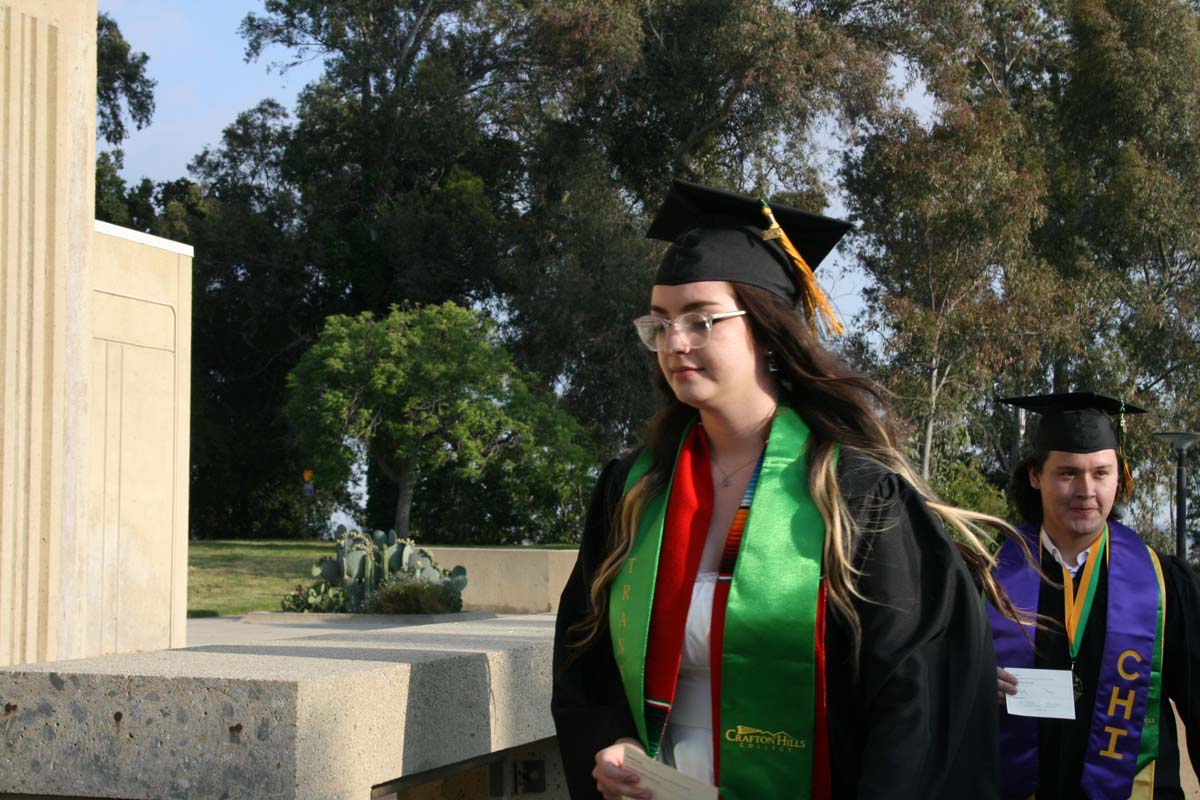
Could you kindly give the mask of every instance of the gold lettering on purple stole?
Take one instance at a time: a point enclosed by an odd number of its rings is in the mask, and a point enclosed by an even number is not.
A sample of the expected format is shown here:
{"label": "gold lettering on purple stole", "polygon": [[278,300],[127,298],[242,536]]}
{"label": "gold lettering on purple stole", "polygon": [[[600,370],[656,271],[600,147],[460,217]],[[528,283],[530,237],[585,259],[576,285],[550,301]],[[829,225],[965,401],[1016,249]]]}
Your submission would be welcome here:
{"label": "gold lettering on purple stole", "polygon": [[[1136,688],[1131,686],[1123,696],[1119,687],[1113,685],[1107,712],[1108,717],[1115,717],[1118,707],[1122,708],[1124,720],[1131,720],[1136,697]],[[1105,726],[1104,731],[1110,735],[1108,747],[1098,752],[1101,757],[1123,760],[1123,754],[1116,751],[1118,739],[1129,734],[1129,730],[1119,727]],[[1134,681],[1140,676],[1135,667],[1133,672],[1126,669],[1127,660],[1132,659],[1139,664],[1144,660],[1136,650],[1125,650],[1118,656],[1117,667],[1120,677],[1127,681]]]}
{"label": "gold lettering on purple stole", "polygon": [[1115,716],[1117,706],[1121,706],[1124,710],[1124,716],[1125,720],[1130,720],[1132,714],[1135,698],[1135,690],[1130,688],[1127,695],[1121,698],[1119,687],[1113,686],[1110,701],[1108,708],[1108,716]]}
{"label": "gold lettering on purple stole", "polygon": [[1105,726],[1104,731],[1110,735],[1110,741],[1107,748],[1099,752],[1099,756],[1121,760],[1123,759],[1123,755],[1115,750],[1117,743],[1117,739],[1121,736],[1127,735],[1128,731],[1110,726]]}
{"label": "gold lettering on purple stole", "polygon": [[1126,680],[1135,680],[1138,676],[1138,672],[1135,671],[1131,673],[1126,672],[1125,667],[1125,662],[1128,657],[1132,657],[1138,663],[1142,663],[1142,657],[1134,650],[1127,650],[1122,652],[1118,658],[1118,671],[1121,677]]}

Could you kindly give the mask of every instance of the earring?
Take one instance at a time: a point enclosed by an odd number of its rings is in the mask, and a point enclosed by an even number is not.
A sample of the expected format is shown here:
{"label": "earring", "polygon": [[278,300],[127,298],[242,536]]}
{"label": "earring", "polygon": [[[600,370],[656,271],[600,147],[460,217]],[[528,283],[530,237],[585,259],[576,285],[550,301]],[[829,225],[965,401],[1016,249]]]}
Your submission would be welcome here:
{"label": "earring", "polygon": [[777,373],[779,370],[778,364],[775,358],[773,351],[769,350],[765,353],[766,361],[766,365],[768,372]]}

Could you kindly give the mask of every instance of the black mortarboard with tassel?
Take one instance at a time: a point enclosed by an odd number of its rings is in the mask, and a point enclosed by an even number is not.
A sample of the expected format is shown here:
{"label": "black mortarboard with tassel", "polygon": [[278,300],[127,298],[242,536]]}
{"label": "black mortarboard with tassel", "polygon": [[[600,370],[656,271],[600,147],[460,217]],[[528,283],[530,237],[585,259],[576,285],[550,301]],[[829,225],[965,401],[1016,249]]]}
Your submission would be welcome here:
{"label": "black mortarboard with tassel", "polygon": [[655,284],[675,285],[709,280],[739,282],[765,289],[803,307],[814,327],[821,323],[834,334],[843,332],[828,300],[815,279],[814,271],[851,226],[843,221],[784,206],[772,206],[755,198],[675,179],[646,236],[672,243],[655,278]]}
{"label": "black mortarboard with tassel", "polygon": [[[1123,449],[1125,429],[1125,415],[1147,413],[1144,409],[1116,398],[1091,392],[1069,392],[1032,396],[1000,398],[1000,402],[1032,411],[1041,415],[1034,439],[1035,449],[1039,452],[1060,451],[1072,453],[1089,453],[1110,449],[1116,450],[1121,457],[1127,487],[1133,484]],[[1112,424],[1112,416],[1117,417],[1117,427]]]}

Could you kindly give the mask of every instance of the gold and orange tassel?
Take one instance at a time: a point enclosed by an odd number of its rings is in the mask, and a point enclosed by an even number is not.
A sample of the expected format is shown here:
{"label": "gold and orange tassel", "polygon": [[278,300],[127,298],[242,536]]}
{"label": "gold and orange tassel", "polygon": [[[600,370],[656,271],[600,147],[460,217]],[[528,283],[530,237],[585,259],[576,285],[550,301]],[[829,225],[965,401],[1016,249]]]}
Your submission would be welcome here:
{"label": "gold and orange tassel", "polygon": [[810,266],[791,242],[786,233],[777,221],[768,204],[762,200],[761,211],[771,224],[762,234],[765,240],[777,239],[780,245],[793,262],[800,276],[803,301],[807,315],[815,329],[823,322],[825,329],[832,334],[841,335],[844,331],[827,297],[821,289]]}

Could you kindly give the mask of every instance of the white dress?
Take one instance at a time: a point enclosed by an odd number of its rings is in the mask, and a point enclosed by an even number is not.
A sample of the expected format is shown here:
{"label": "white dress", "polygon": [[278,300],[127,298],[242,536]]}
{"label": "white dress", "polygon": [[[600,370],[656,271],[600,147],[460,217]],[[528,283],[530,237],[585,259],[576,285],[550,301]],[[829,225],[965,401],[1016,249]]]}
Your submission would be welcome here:
{"label": "white dress", "polygon": [[688,613],[678,682],[667,731],[670,747],[670,760],[681,772],[711,784],[715,781],[712,747],[711,708],[710,639],[712,611],[717,572],[701,572],[697,576]]}

